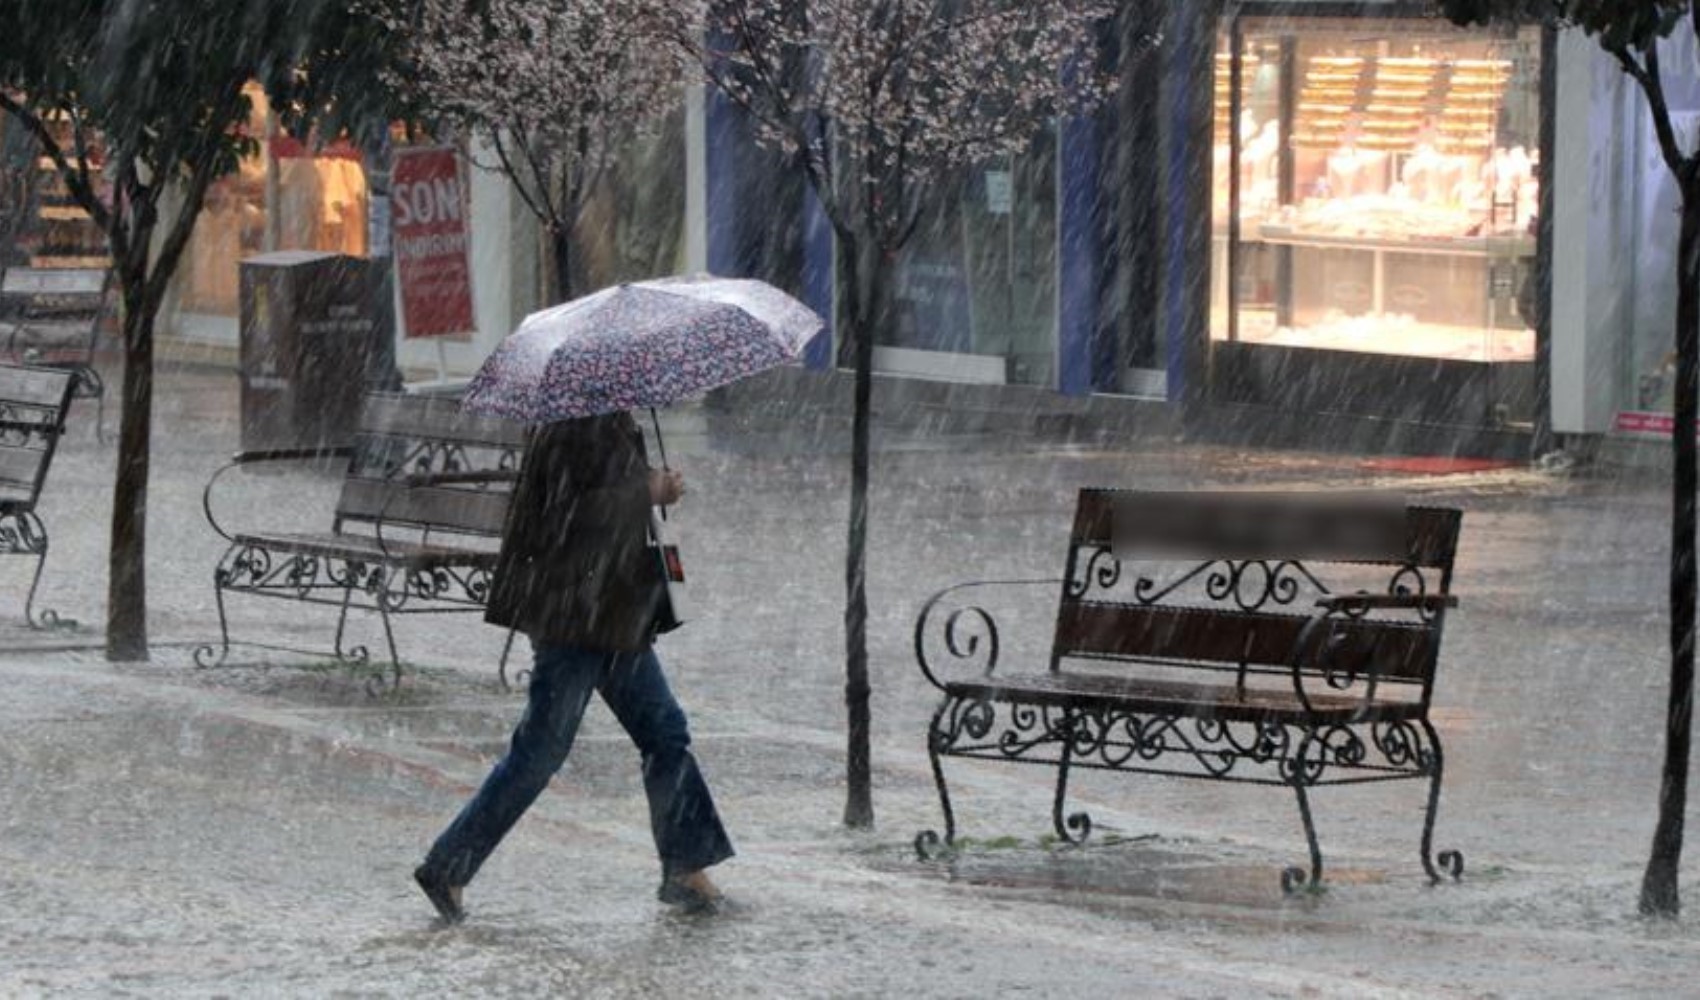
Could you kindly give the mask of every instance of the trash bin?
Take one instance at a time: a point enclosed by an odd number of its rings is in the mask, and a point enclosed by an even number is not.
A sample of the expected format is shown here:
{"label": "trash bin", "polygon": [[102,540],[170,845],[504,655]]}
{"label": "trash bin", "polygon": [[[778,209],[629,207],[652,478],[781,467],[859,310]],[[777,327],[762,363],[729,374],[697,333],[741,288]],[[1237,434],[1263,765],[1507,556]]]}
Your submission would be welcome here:
{"label": "trash bin", "polygon": [[243,450],[325,446],[349,443],[356,425],[362,393],[369,388],[389,388],[393,381],[394,344],[373,313],[373,286],[377,271],[367,259],[314,251],[284,251],[251,256],[240,263],[240,378],[241,446]]}

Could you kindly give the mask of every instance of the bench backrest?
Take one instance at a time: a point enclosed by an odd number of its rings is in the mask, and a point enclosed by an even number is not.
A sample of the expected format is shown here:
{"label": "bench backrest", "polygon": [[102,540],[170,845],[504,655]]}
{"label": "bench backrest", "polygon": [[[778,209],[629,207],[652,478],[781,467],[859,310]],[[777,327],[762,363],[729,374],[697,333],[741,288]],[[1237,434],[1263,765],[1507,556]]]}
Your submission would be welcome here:
{"label": "bench backrest", "polygon": [[[1318,598],[1356,593],[1447,595],[1461,519],[1459,510],[1386,504],[1363,509],[1362,517],[1345,524],[1345,505],[1297,494],[1289,496],[1082,490],[1079,495],[1053,644],[1051,669],[1084,660],[1099,672],[1109,665],[1147,677],[1198,679],[1198,670],[1230,673],[1238,684],[1290,685],[1292,654]],[[1368,669],[1376,682],[1426,704],[1435,669],[1444,615],[1444,611],[1378,611],[1332,623],[1325,637],[1328,655],[1312,662],[1306,673],[1346,675]]]}
{"label": "bench backrest", "polygon": [[34,509],[64,425],[65,416],[74,383],[74,374],[63,370],[0,364],[0,504],[13,509]]}
{"label": "bench backrest", "polygon": [[410,527],[426,533],[445,532],[463,536],[499,537],[504,527],[512,483],[455,484],[439,486],[408,486],[407,476],[450,472],[517,471],[525,445],[525,426],[509,421],[463,413],[454,398],[373,392],[364,398],[352,456],[336,511],[336,530],[343,530],[351,522],[370,525],[381,519],[385,528]]}
{"label": "bench backrest", "polygon": [[38,268],[8,267],[0,275],[0,296],[10,306],[31,317],[51,316],[69,318],[86,317],[97,320],[104,308],[111,275],[110,269],[84,268]]}

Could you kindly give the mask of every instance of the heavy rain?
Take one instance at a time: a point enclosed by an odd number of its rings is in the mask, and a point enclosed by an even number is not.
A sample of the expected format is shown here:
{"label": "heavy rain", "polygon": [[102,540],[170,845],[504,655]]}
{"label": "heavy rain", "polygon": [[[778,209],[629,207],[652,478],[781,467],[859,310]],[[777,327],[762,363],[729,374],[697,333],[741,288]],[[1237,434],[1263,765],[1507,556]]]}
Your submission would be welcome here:
{"label": "heavy rain", "polygon": [[1700,368],[1700,2],[960,0],[13,0],[0,17],[0,938],[0,996],[791,996],[1568,997],[1693,995],[1700,943],[1682,900],[1695,625],[1696,423]]}

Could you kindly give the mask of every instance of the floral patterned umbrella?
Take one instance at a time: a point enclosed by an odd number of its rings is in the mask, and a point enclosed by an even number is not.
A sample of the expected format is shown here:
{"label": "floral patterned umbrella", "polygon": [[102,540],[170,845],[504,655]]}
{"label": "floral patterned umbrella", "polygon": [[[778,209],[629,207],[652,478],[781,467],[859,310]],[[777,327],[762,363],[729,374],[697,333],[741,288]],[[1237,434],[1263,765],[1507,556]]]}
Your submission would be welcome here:
{"label": "floral patterned umbrella", "polygon": [[805,344],[824,327],[820,317],[798,301],[762,281],[701,276],[669,278],[619,285],[528,316],[485,362],[468,387],[462,403],[464,409],[531,423],[544,423],[644,407],[658,407],[797,359]]}

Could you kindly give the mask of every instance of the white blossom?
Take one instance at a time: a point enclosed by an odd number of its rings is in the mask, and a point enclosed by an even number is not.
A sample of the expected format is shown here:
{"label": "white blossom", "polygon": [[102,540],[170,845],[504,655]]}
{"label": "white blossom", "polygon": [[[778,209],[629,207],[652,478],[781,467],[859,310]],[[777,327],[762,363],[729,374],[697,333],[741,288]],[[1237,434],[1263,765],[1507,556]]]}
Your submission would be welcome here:
{"label": "white blossom", "polygon": [[712,81],[752,115],[759,139],[803,160],[834,224],[844,238],[853,232],[893,250],[905,239],[929,184],[944,172],[1019,151],[1059,116],[1088,109],[1104,97],[1109,84],[1094,62],[1096,26],[1115,9],[1104,0],[710,0],[700,61]]}
{"label": "white blossom", "polygon": [[669,41],[689,18],[690,5],[681,0],[365,0],[382,5],[386,23],[406,38],[406,67],[394,83],[417,98],[428,121],[486,145],[534,213],[555,233],[569,232],[597,180],[614,165],[622,149],[679,105],[686,67]]}

